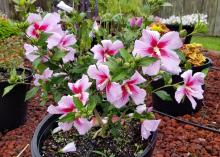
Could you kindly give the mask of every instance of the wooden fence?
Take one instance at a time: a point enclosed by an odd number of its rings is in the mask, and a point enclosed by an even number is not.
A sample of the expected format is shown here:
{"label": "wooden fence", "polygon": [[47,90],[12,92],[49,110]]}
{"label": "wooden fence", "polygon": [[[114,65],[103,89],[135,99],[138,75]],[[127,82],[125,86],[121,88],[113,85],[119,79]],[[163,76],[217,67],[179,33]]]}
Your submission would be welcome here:
{"label": "wooden fence", "polygon": [[169,2],[174,5],[172,6],[174,7],[165,7],[160,10],[158,14],[161,17],[166,18],[172,15],[183,15],[195,13],[203,13],[208,15],[209,31],[209,33],[207,34],[214,36],[220,36],[220,0],[166,0]]}
{"label": "wooden fence", "polygon": [[[161,8],[161,9],[158,13],[158,15],[164,18],[166,18],[172,15],[183,15],[195,13],[200,12],[198,13],[203,13],[208,14],[209,30],[209,35],[216,36],[220,36],[220,0],[166,0],[169,2],[174,5],[172,6],[174,7],[169,7]],[[14,15],[14,11],[13,6],[11,2],[13,0],[0,0],[0,10],[8,15],[10,16],[8,17],[13,17]],[[45,3],[46,0],[37,0],[37,3],[41,5],[41,4]]]}

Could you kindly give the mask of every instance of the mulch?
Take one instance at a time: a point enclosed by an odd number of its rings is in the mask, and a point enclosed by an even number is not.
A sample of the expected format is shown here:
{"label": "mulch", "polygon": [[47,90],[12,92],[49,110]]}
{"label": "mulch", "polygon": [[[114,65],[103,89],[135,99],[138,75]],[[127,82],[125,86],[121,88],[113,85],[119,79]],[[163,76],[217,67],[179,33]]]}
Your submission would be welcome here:
{"label": "mulch", "polygon": [[[157,143],[155,148],[153,157],[220,157],[220,134],[192,126],[191,125],[182,123],[170,118],[156,114],[157,118],[162,120],[159,128],[158,135]],[[38,124],[43,118],[46,114],[46,107],[39,106],[39,97],[37,96],[28,103],[28,109],[27,120],[25,124],[16,129],[3,134],[4,133],[0,133],[0,157],[16,157],[22,150],[26,146],[30,144],[34,131]],[[210,70],[206,83],[206,87],[204,105],[200,111],[194,115],[186,115],[180,118],[187,121],[191,121],[210,127],[220,130],[220,54],[210,52],[206,54],[213,60],[214,66],[218,68]],[[30,146],[22,153],[21,157],[30,157]]]}

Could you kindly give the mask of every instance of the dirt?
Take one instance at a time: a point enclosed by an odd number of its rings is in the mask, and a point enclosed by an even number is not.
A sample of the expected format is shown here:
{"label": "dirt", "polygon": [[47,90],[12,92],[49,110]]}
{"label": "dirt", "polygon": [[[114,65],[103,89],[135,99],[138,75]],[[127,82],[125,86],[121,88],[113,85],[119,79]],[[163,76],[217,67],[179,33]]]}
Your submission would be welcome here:
{"label": "dirt", "polygon": [[[114,138],[110,136],[106,138],[98,137],[96,139],[92,139],[93,136],[97,129],[93,129],[87,134],[83,136],[78,135],[77,130],[73,129],[67,132],[60,132],[52,136],[51,133],[45,140],[41,148],[42,156],[47,157],[52,157],[50,156],[57,157],[94,157],[101,156],[94,152],[95,151],[101,152],[109,156],[111,156],[130,157],[138,156],[139,153],[142,153],[148,144],[148,140],[142,140],[140,133],[140,122],[127,122],[124,126],[117,129],[116,133],[114,129]],[[77,147],[77,151],[73,153],[69,153],[63,154],[57,152],[68,143],[74,141]]]}
{"label": "dirt", "polygon": [[[157,118],[160,118],[162,121],[159,127],[159,129],[157,141],[153,156],[154,157],[220,157],[220,134],[213,132],[205,130],[186,124],[181,123],[167,117],[156,114]],[[35,97],[33,100],[28,103],[28,113],[27,122],[22,126],[12,131],[5,133],[4,134],[0,133],[0,157],[13,157],[17,156],[26,145],[30,143],[32,137],[35,129],[38,124],[46,114],[46,107],[39,106],[39,97]],[[217,68],[210,71],[206,83],[204,107],[199,112],[194,115],[186,115],[180,118],[186,119],[184,120],[194,121],[220,130],[220,63],[220,54],[212,53],[206,54],[213,59],[214,65]],[[31,157],[30,150],[29,146],[20,157]]]}

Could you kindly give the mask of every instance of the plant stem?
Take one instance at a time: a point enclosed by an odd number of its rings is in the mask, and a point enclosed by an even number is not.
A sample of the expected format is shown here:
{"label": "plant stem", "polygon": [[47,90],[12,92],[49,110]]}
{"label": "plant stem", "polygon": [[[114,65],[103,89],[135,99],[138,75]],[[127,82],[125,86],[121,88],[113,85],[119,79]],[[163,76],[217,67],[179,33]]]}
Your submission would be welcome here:
{"label": "plant stem", "polygon": [[170,85],[166,85],[158,88],[152,91],[152,93],[153,93],[161,89],[168,87],[173,87],[179,84],[184,83],[182,82],[184,81],[180,82]]}

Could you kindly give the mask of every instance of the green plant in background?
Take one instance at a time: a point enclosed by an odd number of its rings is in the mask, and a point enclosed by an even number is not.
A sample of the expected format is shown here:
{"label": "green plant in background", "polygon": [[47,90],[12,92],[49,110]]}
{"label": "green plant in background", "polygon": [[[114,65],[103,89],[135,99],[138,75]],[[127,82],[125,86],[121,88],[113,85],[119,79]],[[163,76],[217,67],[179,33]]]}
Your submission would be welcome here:
{"label": "green plant in background", "polygon": [[[4,70],[4,75],[2,72],[1,75],[0,80],[6,80],[11,76],[9,76],[11,72],[14,69],[16,69],[20,67],[23,67],[24,60],[23,51],[23,39],[17,36],[13,36],[8,38],[7,38],[3,40],[0,40],[0,69],[2,69]],[[5,73],[5,71],[6,71],[8,72]]]}
{"label": "green plant in background", "polygon": [[3,39],[7,38],[13,35],[18,35],[19,32],[17,27],[15,23],[14,23],[2,14],[0,14],[0,40]]}
{"label": "green plant in background", "polygon": [[31,12],[35,12],[36,10],[36,8],[34,4],[36,1],[37,0],[13,0],[15,9],[18,14],[19,14],[18,17],[18,18],[23,20],[24,19],[25,19],[28,13]]}

